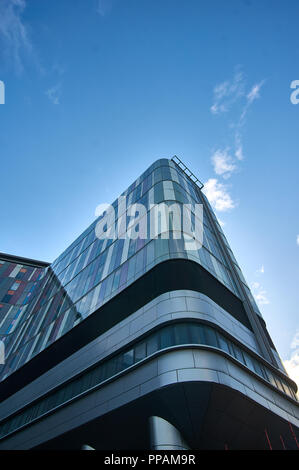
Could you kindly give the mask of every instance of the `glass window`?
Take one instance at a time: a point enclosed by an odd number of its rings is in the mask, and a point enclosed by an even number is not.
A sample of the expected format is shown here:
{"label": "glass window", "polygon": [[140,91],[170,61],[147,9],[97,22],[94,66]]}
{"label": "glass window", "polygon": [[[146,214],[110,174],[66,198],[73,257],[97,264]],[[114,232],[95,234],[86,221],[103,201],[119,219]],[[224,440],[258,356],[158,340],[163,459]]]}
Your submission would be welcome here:
{"label": "glass window", "polygon": [[161,348],[165,348],[173,345],[174,343],[173,333],[173,329],[169,326],[170,327],[163,328],[160,332],[160,346]]}
{"label": "glass window", "polygon": [[136,262],[136,264],[135,271],[137,275],[143,268],[143,260],[144,254],[143,250],[142,250],[137,253]]}
{"label": "glass window", "polygon": [[119,269],[115,272],[114,276],[112,290],[112,292],[116,289],[118,288],[120,277],[120,269]]}
{"label": "glass window", "polygon": [[96,367],[92,372],[92,377],[91,381],[93,387],[94,386],[98,384],[106,378],[105,375],[105,369],[103,365]]}
{"label": "glass window", "polygon": [[11,423],[10,420],[8,421],[1,426],[0,431],[0,435],[3,436],[9,432],[10,427]]}
{"label": "glass window", "polygon": [[203,325],[197,324],[190,324],[190,337],[191,343],[198,344],[206,344],[205,333],[205,329]]}
{"label": "glass window", "polygon": [[147,246],[146,251],[147,249],[147,265],[150,264],[154,261],[154,241],[152,240]]}
{"label": "glass window", "polygon": [[230,349],[230,345],[229,343],[224,336],[218,333],[217,334],[220,348],[225,351],[229,354],[232,354]]}
{"label": "glass window", "polygon": [[17,417],[15,417],[10,421],[10,425],[8,431],[9,432],[14,431],[12,430],[16,429]]}
{"label": "glass window", "polygon": [[266,372],[268,380],[273,386],[277,387],[274,376],[270,370],[268,369],[266,369]]}
{"label": "glass window", "polygon": [[281,379],[276,376],[275,377],[275,381],[276,379],[277,386],[279,389],[280,390],[284,392],[284,390],[283,385]]}
{"label": "glass window", "polygon": [[128,367],[132,365],[134,361],[134,349],[130,349],[132,350],[127,351],[122,355],[123,357],[123,363],[124,367]]}
{"label": "glass window", "polygon": [[291,390],[289,386],[286,382],[282,381],[282,382],[284,389],[285,392],[288,396],[293,397],[292,392],[291,394]]}
{"label": "glass window", "polygon": [[267,377],[265,371],[263,367],[259,362],[254,359],[252,359],[256,373],[267,380]]}
{"label": "glass window", "polygon": [[245,361],[246,365],[251,371],[255,372],[255,370],[253,362],[251,356],[249,355],[244,351],[243,350],[243,354]]}
{"label": "glass window", "polygon": [[128,271],[128,275],[127,279],[129,280],[130,279],[134,276],[135,272],[136,257],[134,256],[129,260],[128,264],[129,263]]}
{"label": "glass window", "polygon": [[[112,358],[107,362],[106,367],[107,373],[107,377],[111,377],[117,373],[118,372],[117,361],[118,363],[118,358],[117,356]],[[125,363],[125,367],[127,366]]]}
{"label": "glass window", "polygon": [[146,343],[144,342],[140,343],[135,347],[135,353],[134,362],[138,362],[146,357]]}
{"label": "glass window", "polygon": [[158,338],[157,334],[152,334],[147,340],[147,355],[151,355],[152,354],[158,350]]}
{"label": "glass window", "polygon": [[206,326],[205,328],[206,344],[211,346],[218,347],[218,344],[216,335],[215,330],[214,330],[211,328]]}
{"label": "glass window", "polygon": [[189,329],[189,327],[185,324],[179,324],[175,326],[174,327],[174,343],[178,345],[183,344],[190,344]]}
{"label": "glass window", "polygon": [[[51,406],[52,404],[52,408],[53,408],[59,405],[60,404],[59,395],[59,391],[55,391],[57,392],[53,393],[52,401]],[[41,413],[40,404],[39,403],[38,412],[38,417]]]}
{"label": "glass window", "polygon": [[155,185],[154,190],[154,200],[155,204],[158,203],[162,202],[164,199],[163,186],[162,182],[159,182],[159,183]]}
{"label": "glass window", "polygon": [[232,344],[233,348],[233,352],[236,359],[244,364],[245,364],[245,362],[242,352],[238,346],[236,346],[233,342]]}
{"label": "glass window", "polygon": [[112,274],[111,275],[107,277],[107,281],[105,293],[105,297],[109,296],[111,294],[112,286],[113,281],[114,273]]}
{"label": "glass window", "polygon": [[[38,413],[38,404],[36,404],[32,406],[31,416],[31,420],[35,419],[37,417]],[[16,417],[16,420],[15,425],[17,421],[19,417]]]}
{"label": "glass window", "polygon": [[160,238],[155,240],[155,258],[158,258],[169,253],[168,243],[168,239],[162,239]]}

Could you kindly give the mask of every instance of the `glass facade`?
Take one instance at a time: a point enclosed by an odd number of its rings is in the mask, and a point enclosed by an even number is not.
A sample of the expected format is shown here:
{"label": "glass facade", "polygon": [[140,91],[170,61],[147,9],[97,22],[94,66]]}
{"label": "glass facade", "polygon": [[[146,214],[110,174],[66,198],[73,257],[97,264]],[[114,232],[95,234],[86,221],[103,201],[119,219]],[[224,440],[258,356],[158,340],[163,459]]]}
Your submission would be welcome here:
{"label": "glass facade", "polygon": [[18,326],[21,322],[30,301],[34,296],[36,291],[40,289],[44,275],[44,268],[39,266],[32,266],[9,261],[6,258],[2,259],[0,254],[0,335],[6,335],[11,334]]}
{"label": "glass facade", "polygon": [[[2,302],[6,307],[1,319],[0,333],[5,344],[6,364],[0,369],[0,380],[5,378],[63,335],[157,264],[168,259],[177,258],[189,259],[201,265],[236,296],[241,298],[240,294],[218,238],[220,236],[226,246],[240,276],[240,280],[248,291],[254,311],[260,314],[213,211],[209,209],[209,214],[203,211],[203,246],[197,250],[186,250],[183,238],[176,238],[174,227],[170,227],[170,236],[167,240],[161,233],[154,239],[147,238],[125,239],[101,239],[97,238],[95,229],[99,219],[95,220],[50,266],[26,273],[28,285],[18,299],[18,306],[10,311],[8,307],[16,295],[10,292],[19,292],[18,281],[25,282],[20,269],[7,291],[3,290]],[[157,161],[146,170],[121,196],[127,196],[127,206],[136,203],[142,203],[148,210],[145,216],[149,222],[151,215],[151,206],[163,202],[168,205],[177,204],[190,204],[190,219],[194,221],[194,205],[206,202],[210,207],[206,198],[199,189],[172,160],[162,159]],[[116,200],[112,205],[115,209],[117,222],[125,215]],[[8,266],[4,263],[3,270],[7,279]],[[209,215],[214,219],[216,228],[210,222]],[[0,277],[2,268],[0,263]]]}

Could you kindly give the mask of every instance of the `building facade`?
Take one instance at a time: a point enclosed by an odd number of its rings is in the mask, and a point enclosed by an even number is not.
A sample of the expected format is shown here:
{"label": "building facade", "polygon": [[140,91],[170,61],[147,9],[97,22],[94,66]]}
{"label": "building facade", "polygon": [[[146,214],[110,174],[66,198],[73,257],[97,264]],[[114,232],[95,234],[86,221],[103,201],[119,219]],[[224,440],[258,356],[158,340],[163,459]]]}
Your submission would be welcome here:
{"label": "building facade", "polygon": [[118,228],[127,219],[128,206],[140,204],[148,210],[144,215],[147,224],[151,219],[151,209],[162,203],[170,209],[174,203],[179,207],[188,207],[191,225],[196,222],[195,204],[202,205],[203,240],[198,249],[186,249],[183,235],[171,217],[166,236],[161,226],[156,237],[98,237],[97,230],[100,217],[51,264],[0,254],[0,336],[5,348],[5,363],[0,366],[0,449],[81,449],[87,446],[97,449],[237,449],[298,448],[298,403],[296,397],[297,386],[287,375],[268,332],[264,321],[230,247],[197,178],[177,158],[157,160],[121,195],[127,205],[120,205],[118,200],[113,203]]}

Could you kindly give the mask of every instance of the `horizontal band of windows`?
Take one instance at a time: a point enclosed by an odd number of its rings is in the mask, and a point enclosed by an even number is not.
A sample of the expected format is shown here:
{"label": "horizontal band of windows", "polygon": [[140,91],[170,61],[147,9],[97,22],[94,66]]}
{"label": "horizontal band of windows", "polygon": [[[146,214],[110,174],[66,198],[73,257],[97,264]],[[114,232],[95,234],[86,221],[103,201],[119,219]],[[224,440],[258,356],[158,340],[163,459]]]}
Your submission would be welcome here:
{"label": "horizontal band of windows", "polygon": [[[165,292],[184,289],[196,291],[206,295],[249,329],[251,329],[243,304],[233,293],[197,262],[190,260],[176,258],[162,261],[102,305],[90,315],[50,344],[44,350],[40,350],[26,363],[19,367],[20,357],[17,352],[10,356],[10,361],[17,361],[18,368],[5,378],[0,384],[0,393],[4,388],[9,395],[29,382],[80,348],[124,319],[144,305]],[[7,362],[5,366],[7,370],[15,365],[11,362]],[[40,342],[45,339],[40,336],[35,348],[40,347]],[[28,347],[28,343],[24,347]]]}
{"label": "horizontal band of windows", "polygon": [[148,358],[159,351],[176,346],[194,346],[198,345],[209,346],[221,350],[239,362],[253,373],[291,398],[296,400],[295,391],[287,384],[234,341],[230,340],[225,334],[220,333],[217,329],[202,323],[189,321],[171,323],[145,335],[143,339],[126,348],[108,359],[103,360],[95,366],[69,381],[27,407],[20,412],[6,419],[0,427],[0,439],[41,417],[60,406],[102,384],[109,379]]}
{"label": "horizontal band of windows", "polygon": [[3,398],[9,396],[75,352],[82,347],[117,324],[161,294],[177,290],[192,290],[204,294],[229,313],[251,331],[251,326],[249,322],[241,300],[197,262],[184,259],[169,259],[161,262],[155,266],[104,304],[78,324],[33,357],[27,362],[5,378],[0,384],[0,392]]}
{"label": "horizontal band of windows", "polygon": [[[134,259],[130,257],[129,265],[114,270],[103,280],[104,284],[100,283],[95,286],[89,286],[86,292],[80,291],[80,284],[85,286],[88,281],[84,280],[78,284],[78,298],[73,298],[74,303],[71,308],[68,306],[67,297],[61,298],[59,302],[54,299],[49,310],[43,305],[42,309],[35,311],[26,319],[26,323],[18,325],[20,332],[16,329],[12,332],[6,344],[7,360],[6,368],[3,372],[4,377],[8,370],[10,374],[49,345],[44,342],[45,338],[50,344],[69,331],[77,320],[81,320],[112,298],[118,290],[123,290],[134,280],[132,268],[141,275],[141,270],[149,270],[153,264],[157,264],[167,258],[188,258],[184,252],[174,252],[179,249],[178,240],[164,240],[160,239],[151,241],[149,245],[143,247],[144,252],[141,257],[137,252]],[[203,246],[199,251],[201,259],[199,263],[231,291],[228,276],[226,280],[224,271],[217,276],[205,263],[208,253]],[[188,259],[199,262],[196,256],[189,253]],[[167,249],[167,254],[158,257],[159,252],[164,253]],[[219,269],[222,264],[214,259]],[[63,325],[63,328],[56,328],[56,324]],[[39,336],[38,341],[34,343],[37,333]],[[145,258],[148,262],[143,269]],[[53,333],[47,335],[48,330]],[[127,280],[122,274],[127,275]],[[222,271],[226,268],[222,265]]]}

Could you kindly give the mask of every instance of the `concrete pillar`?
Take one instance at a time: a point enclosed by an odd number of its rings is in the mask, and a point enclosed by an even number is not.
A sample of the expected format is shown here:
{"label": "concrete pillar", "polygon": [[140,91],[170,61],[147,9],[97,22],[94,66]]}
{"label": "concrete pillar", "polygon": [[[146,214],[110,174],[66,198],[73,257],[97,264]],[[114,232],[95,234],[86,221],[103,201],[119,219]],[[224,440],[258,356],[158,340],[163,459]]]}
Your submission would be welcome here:
{"label": "concrete pillar", "polygon": [[160,417],[156,416],[152,416],[149,418],[150,434],[150,444],[152,450],[189,450],[190,448],[186,443],[178,430],[174,426],[164,419]]}

